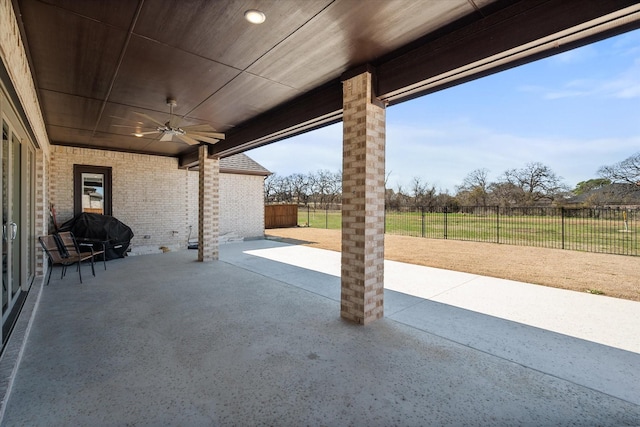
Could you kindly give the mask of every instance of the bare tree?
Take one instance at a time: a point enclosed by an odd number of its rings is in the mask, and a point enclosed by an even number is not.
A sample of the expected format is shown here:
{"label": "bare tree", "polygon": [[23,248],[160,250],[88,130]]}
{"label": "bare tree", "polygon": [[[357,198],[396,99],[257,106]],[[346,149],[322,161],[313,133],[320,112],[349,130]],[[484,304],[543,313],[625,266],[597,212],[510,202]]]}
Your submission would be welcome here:
{"label": "bare tree", "polygon": [[510,206],[516,206],[522,204],[525,197],[524,192],[516,186],[507,182],[498,182],[490,184],[489,189],[491,193],[492,197],[496,204],[503,207]]}
{"label": "bare tree", "polygon": [[309,177],[305,175],[298,173],[293,173],[289,178],[293,201],[297,203],[301,203],[305,205],[308,203],[309,195]]}
{"label": "bare tree", "polygon": [[435,200],[436,190],[434,186],[429,187],[428,183],[424,182],[418,177],[414,177],[412,183],[412,196],[414,199],[414,205],[417,207],[430,207],[434,204]]}
{"label": "bare tree", "polygon": [[506,171],[503,176],[503,181],[518,189],[521,194],[516,199],[522,197],[519,203],[527,205],[537,204],[543,201],[554,201],[559,195],[563,194],[567,191],[567,187],[561,182],[562,178],[558,176],[547,166],[539,162],[531,162],[521,169],[511,169]]}
{"label": "bare tree", "polygon": [[465,204],[487,206],[489,197],[489,188],[490,184],[488,178],[489,170],[484,168],[480,169],[477,169],[469,173],[464,179],[462,185],[457,187],[457,195]]}
{"label": "bare tree", "polygon": [[604,166],[599,169],[598,172],[601,177],[609,180],[615,183],[620,183],[633,184],[635,189],[640,189],[640,152],[635,154],[622,161],[609,166]]}
{"label": "bare tree", "polygon": [[279,177],[275,172],[266,178],[264,182],[264,193],[265,203],[272,203],[276,201],[276,195],[278,191],[279,183]]}
{"label": "bare tree", "polygon": [[314,208],[318,203],[324,208],[328,208],[332,204],[337,203],[341,200],[342,182],[342,172],[332,172],[328,170],[320,170],[315,173],[309,175],[309,183],[311,190],[311,199],[314,204]]}

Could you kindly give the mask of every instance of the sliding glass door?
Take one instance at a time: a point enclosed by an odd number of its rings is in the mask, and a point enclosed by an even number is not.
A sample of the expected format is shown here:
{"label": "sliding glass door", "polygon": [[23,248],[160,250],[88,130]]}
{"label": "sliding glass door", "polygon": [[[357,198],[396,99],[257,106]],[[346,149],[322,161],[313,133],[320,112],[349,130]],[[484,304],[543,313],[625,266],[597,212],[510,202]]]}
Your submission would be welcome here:
{"label": "sliding glass door", "polygon": [[35,267],[34,181],[35,161],[34,150],[18,129],[7,113],[2,111],[2,146],[0,150],[0,174],[2,181],[0,198],[2,203],[1,217],[2,223],[2,297],[1,301],[2,321],[2,343],[4,344],[11,326],[17,315],[22,301],[33,279]]}

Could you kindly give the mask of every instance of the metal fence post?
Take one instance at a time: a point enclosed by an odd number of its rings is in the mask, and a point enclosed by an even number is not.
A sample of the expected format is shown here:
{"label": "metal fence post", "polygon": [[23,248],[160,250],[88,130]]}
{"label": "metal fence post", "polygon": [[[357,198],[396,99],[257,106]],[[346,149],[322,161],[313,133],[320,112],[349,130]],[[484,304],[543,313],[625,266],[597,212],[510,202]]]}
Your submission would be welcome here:
{"label": "metal fence post", "polygon": [[307,205],[307,227],[311,227],[310,218],[310,207],[311,206]]}
{"label": "metal fence post", "polygon": [[424,239],[425,235],[425,217],[424,206],[421,206],[421,235]]}
{"label": "metal fence post", "polygon": [[561,248],[564,249],[565,249],[565,208],[563,207],[561,207],[561,231],[562,239]]}
{"label": "metal fence post", "polygon": [[496,243],[500,243],[500,230],[499,211],[499,206],[496,206]]}
{"label": "metal fence post", "polygon": [[328,206],[329,205],[325,206],[325,229],[328,229]]}
{"label": "metal fence post", "polygon": [[447,239],[447,220],[447,216],[448,210],[446,206],[445,206],[443,210],[444,212],[444,239]]}

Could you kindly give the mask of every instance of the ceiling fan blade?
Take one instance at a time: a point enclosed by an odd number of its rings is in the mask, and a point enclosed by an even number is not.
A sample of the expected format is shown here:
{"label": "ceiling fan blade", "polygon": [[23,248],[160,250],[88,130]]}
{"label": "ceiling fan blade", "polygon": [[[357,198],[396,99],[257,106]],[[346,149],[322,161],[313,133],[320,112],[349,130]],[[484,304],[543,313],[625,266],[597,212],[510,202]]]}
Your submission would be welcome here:
{"label": "ceiling fan blade", "polygon": [[124,121],[125,122],[131,122],[140,125],[144,124],[143,123],[139,121],[135,120],[130,120],[132,119],[116,116],[111,115],[110,118]]}
{"label": "ceiling fan blade", "polygon": [[182,129],[186,131],[211,132],[215,132],[214,128],[208,124],[198,124],[196,125],[191,125],[183,126]]}
{"label": "ceiling fan blade", "polygon": [[139,135],[146,135],[159,133],[159,131],[155,130],[153,131],[140,132],[132,133],[132,134],[136,136]]}
{"label": "ceiling fan blade", "polygon": [[132,128],[137,129],[141,127],[140,125],[135,126],[133,125],[124,125],[112,124],[111,127],[115,127]]}
{"label": "ceiling fan blade", "polygon": [[163,133],[162,138],[161,136],[160,141],[171,141],[172,139],[172,135],[168,133]]}
{"label": "ceiling fan blade", "polygon": [[151,117],[146,114],[138,112],[133,112],[133,113],[146,119],[160,126],[164,127],[165,125],[166,124],[162,123],[155,119]]}
{"label": "ceiling fan blade", "polygon": [[210,144],[214,144],[220,141],[218,140],[220,139],[211,138],[206,136],[189,133],[188,135],[192,138],[199,141],[205,142]]}
{"label": "ceiling fan blade", "polygon": [[195,139],[190,137],[186,135],[182,135],[178,134],[176,136],[181,140],[186,143],[190,145],[197,145],[201,143]]}
{"label": "ceiling fan blade", "polygon": [[189,136],[190,135],[194,135],[203,136],[219,140],[223,140],[225,139],[225,135],[224,133],[214,132],[206,132],[192,131],[188,131]]}

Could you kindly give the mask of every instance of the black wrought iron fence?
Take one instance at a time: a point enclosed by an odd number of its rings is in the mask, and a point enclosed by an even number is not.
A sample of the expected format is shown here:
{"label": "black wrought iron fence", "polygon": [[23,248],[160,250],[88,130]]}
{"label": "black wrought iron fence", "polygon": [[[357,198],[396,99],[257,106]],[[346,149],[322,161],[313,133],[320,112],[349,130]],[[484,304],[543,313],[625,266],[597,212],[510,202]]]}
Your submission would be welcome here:
{"label": "black wrought iron fence", "polygon": [[[385,214],[385,233],[421,237],[498,243],[514,245],[531,246],[637,256],[640,255],[638,235],[640,231],[640,209],[527,207],[500,207],[466,206],[454,211],[444,208],[413,208],[397,210],[387,210]],[[321,228],[341,228],[341,214],[339,210],[316,210],[301,208],[299,212],[299,225]]]}

